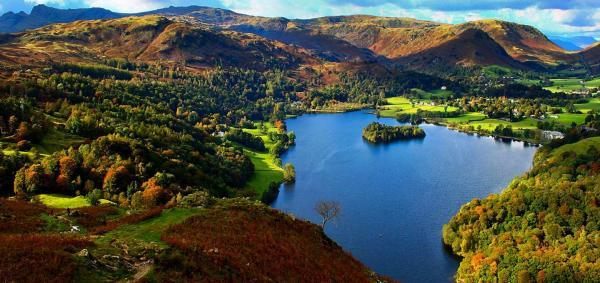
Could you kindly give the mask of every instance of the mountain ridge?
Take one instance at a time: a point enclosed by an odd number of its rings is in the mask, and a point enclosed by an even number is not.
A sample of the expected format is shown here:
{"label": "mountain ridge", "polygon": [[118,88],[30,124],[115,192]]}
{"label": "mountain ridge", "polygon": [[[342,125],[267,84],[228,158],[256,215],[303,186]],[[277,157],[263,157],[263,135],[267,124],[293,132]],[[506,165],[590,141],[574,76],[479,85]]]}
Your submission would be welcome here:
{"label": "mountain ridge", "polygon": [[[207,25],[217,29],[255,35],[296,48],[304,49],[320,60],[331,62],[354,62],[390,64],[424,62],[429,56],[438,57],[446,52],[456,58],[440,58],[450,67],[457,65],[489,65],[484,62],[495,62],[507,67],[529,69],[533,66],[550,69],[560,65],[575,64],[598,61],[599,53],[586,51],[572,52],[563,49],[535,27],[504,21],[491,19],[474,21],[461,24],[447,24],[409,18],[385,17],[366,15],[333,16],[308,19],[289,19],[281,17],[264,17],[240,14],[230,10],[199,6],[171,7],[134,14],[114,13],[108,10],[98,8],[63,10],[37,5],[28,16],[24,13],[14,14],[7,13],[0,18],[0,31],[7,27],[14,29],[60,21],[95,20],[90,18],[110,19],[137,16],[159,15],[166,17],[179,18],[188,23]],[[505,50],[501,52],[486,38],[481,44],[469,42],[469,47],[462,52],[459,44],[466,44],[463,33],[475,29],[480,30]],[[403,66],[410,68],[430,65],[419,63]],[[416,56],[424,56],[423,60],[415,60]],[[476,36],[472,31],[465,35]],[[507,53],[512,59],[505,58]]]}

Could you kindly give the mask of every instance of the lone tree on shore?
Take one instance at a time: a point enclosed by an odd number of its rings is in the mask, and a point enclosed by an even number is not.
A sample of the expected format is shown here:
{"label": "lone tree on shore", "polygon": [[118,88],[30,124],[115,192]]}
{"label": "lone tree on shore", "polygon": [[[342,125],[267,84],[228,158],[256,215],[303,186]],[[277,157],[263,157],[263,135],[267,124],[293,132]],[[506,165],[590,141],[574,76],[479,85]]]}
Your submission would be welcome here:
{"label": "lone tree on shore", "polygon": [[284,181],[287,183],[294,183],[296,179],[296,175],[294,166],[290,163],[286,163],[284,167]]}
{"label": "lone tree on shore", "polygon": [[325,225],[331,220],[339,217],[341,211],[341,207],[339,203],[334,201],[318,201],[315,207],[316,212],[322,217],[321,227],[324,231]]}

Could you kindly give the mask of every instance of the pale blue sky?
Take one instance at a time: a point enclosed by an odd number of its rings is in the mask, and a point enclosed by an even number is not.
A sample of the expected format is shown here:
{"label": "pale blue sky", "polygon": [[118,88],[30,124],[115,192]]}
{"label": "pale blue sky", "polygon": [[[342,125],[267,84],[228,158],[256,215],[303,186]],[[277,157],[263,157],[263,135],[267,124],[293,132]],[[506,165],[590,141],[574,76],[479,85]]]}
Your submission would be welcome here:
{"label": "pale blue sky", "polygon": [[548,1],[534,0],[383,0],[195,0],[191,1],[173,0],[0,0],[0,13],[11,11],[21,11],[29,12],[34,5],[41,4],[61,8],[101,7],[120,12],[140,12],[170,6],[178,6],[199,5],[226,8],[242,13],[263,16],[281,16],[291,18],[308,18],[321,16],[359,14],[367,14],[384,16],[408,17],[450,23],[457,23],[484,18],[492,18],[532,25],[549,34],[585,34],[600,37],[600,0],[552,0]]}

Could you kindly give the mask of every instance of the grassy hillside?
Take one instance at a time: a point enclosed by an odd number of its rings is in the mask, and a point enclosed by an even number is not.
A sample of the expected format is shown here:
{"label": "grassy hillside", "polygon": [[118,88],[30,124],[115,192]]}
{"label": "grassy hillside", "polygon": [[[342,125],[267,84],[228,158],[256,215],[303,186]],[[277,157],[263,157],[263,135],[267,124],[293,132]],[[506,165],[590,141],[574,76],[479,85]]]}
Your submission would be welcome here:
{"label": "grassy hillside", "polygon": [[554,282],[576,281],[581,282],[593,282],[600,276],[598,245],[600,218],[600,212],[596,201],[600,198],[599,184],[600,180],[600,138],[591,138],[554,149],[543,148],[538,152],[534,166],[527,174],[516,179],[500,195],[492,195],[482,200],[476,199],[463,206],[443,229],[444,242],[457,254],[463,258],[456,276],[457,281],[476,282],[474,281],[523,282],[535,281]]}
{"label": "grassy hillside", "polygon": [[256,279],[272,281],[343,282],[367,282],[376,280],[374,274],[344,251],[336,244],[325,236],[320,228],[308,222],[296,219],[264,206],[245,202],[233,201],[220,203],[185,221],[168,229],[162,236],[162,240],[175,248],[158,260],[158,266],[155,273],[158,280],[196,281],[208,278],[219,280],[246,281]]}
{"label": "grassy hillside", "polygon": [[[0,275],[4,280],[19,282],[47,281],[74,282],[137,280],[150,281],[191,280],[196,279],[220,281],[226,278],[273,280],[277,281],[300,276],[297,280],[337,281],[386,282],[378,277],[327,237],[318,226],[305,221],[295,219],[262,204],[241,200],[219,200],[213,205],[205,203],[203,207],[156,208],[146,211],[126,211],[110,206],[103,206],[71,209],[70,214],[65,210],[47,207],[29,202],[0,199],[0,213],[6,218],[0,225],[0,239],[5,244],[0,246],[3,256],[0,260]],[[272,268],[282,265],[286,268]]]}

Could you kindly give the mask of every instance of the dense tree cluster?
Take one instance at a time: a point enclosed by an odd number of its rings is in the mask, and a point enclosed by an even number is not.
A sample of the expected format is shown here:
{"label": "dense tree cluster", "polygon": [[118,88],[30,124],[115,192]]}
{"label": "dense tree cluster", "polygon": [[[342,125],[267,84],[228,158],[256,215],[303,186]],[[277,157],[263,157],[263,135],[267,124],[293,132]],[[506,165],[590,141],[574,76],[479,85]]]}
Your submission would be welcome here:
{"label": "dense tree cluster", "polygon": [[548,113],[559,113],[562,111],[558,108],[554,108],[546,104],[543,104],[541,100],[525,99],[511,99],[507,97],[490,98],[482,97],[461,97],[463,98],[448,102],[448,105],[457,107],[465,112],[479,112],[485,114],[491,118],[504,118],[513,121],[518,121],[528,117],[540,118],[543,117]]}
{"label": "dense tree cluster", "polygon": [[[114,72],[119,68],[81,65],[65,65],[67,72],[60,73],[58,69],[5,84],[0,89],[0,128],[3,138],[10,142],[25,140],[36,143],[51,129],[87,138],[86,144],[49,155],[23,167],[30,160],[20,155],[2,155],[0,167],[2,194],[14,193],[24,197],[40,193],[62,193],[70,195],[88,195],[97,200],[96,190],[101,190],[103,197],[124,204],[161,204],[178,193],[186,194],[207,189],[212,195],[225,196],[234,194],[236,188],[242,188],[255,170],[248,157],[240,150],[225,146],[220,138],[213,136],[229,127],[250,119],[278,121],[294,111],[291,106],[302,86],[289,80],[282,71],[259,72],[237,69],[215,69],[202,74],[176,73],[176,79],[161,80],[139,77],[128,80],[117,80]],[[292,133],[273,133],[271,138],[277,143],[275,150],[279,153],[295,141]],[[145,68],[134,65],[130,68]]]}
{"label": "dense tree cluster", "polygon": [[600,212],[597,202],[600,197],[600,140],[593,138],[552,150],[553,146],[541,149],[537,155],[534,168],[523,177],[516,180],[501,194],[490,196],[482,200],[474,200],[462,207],[460,211],[443,229],[444,242],[456,253],[464,257],[456,276],[457,281],[478,282],[527,282],[531,281],[546,282],[592,282],[600,277],[598,242],[600,235]]}
{"label": "dense tree cluster", "polygon": [[417,126],[388,126],[377,122],[373,122],[363,129],[362,135],[364,139],[374,143],[385,143],[400,140],[420,138],[425,138],[425,131]]}
{"label": "dense tree cluster", "polygon": [[56,153],[43,159],[38,163],[23,167],[15,174],[14,191],[17,196],[29,196],[40,193],[58,193],[70,195],[88,195],[98,189],[102,189],[103,197],[125,205],[135,201],[135,197],[141,197],[144,204],[163,204],[178,193],[189,193],[208,189],[215,195],[229,195],[229,188],[240,187],[249,179],[253,171],[253,165],[243,153],[234,149],[218,146],[215,152],[204,152],[191,148],[187,152],[176,148],[164,150],[145,146],[138,141],[117,135],[108,135],[75,149]]}
{"label": "dense tree cluster", "polygon": [[259,137],[257,137],[238,128],[231,128],[224,137],[232,142],[236,142],[251,149],[259,151],[265,151],[266,149],[263,140]]}
{"label": "dense tree cluster", "polygon": [[454,86],[459,89],[458,85],[452,82],[432,76],[411,72],[402,72],[395,75],[378,77],[366,74],[347,74],[343,73],[339,75],[339,82],[320,88],[309,91],[306,99],[311,108],[318,108],[330,101],[347,102],[352,102],[371,105],[381,104],[385,104],[385,98],[399,95],[405,93],[414,88],[429,90],[438,89],[443,86]]}

